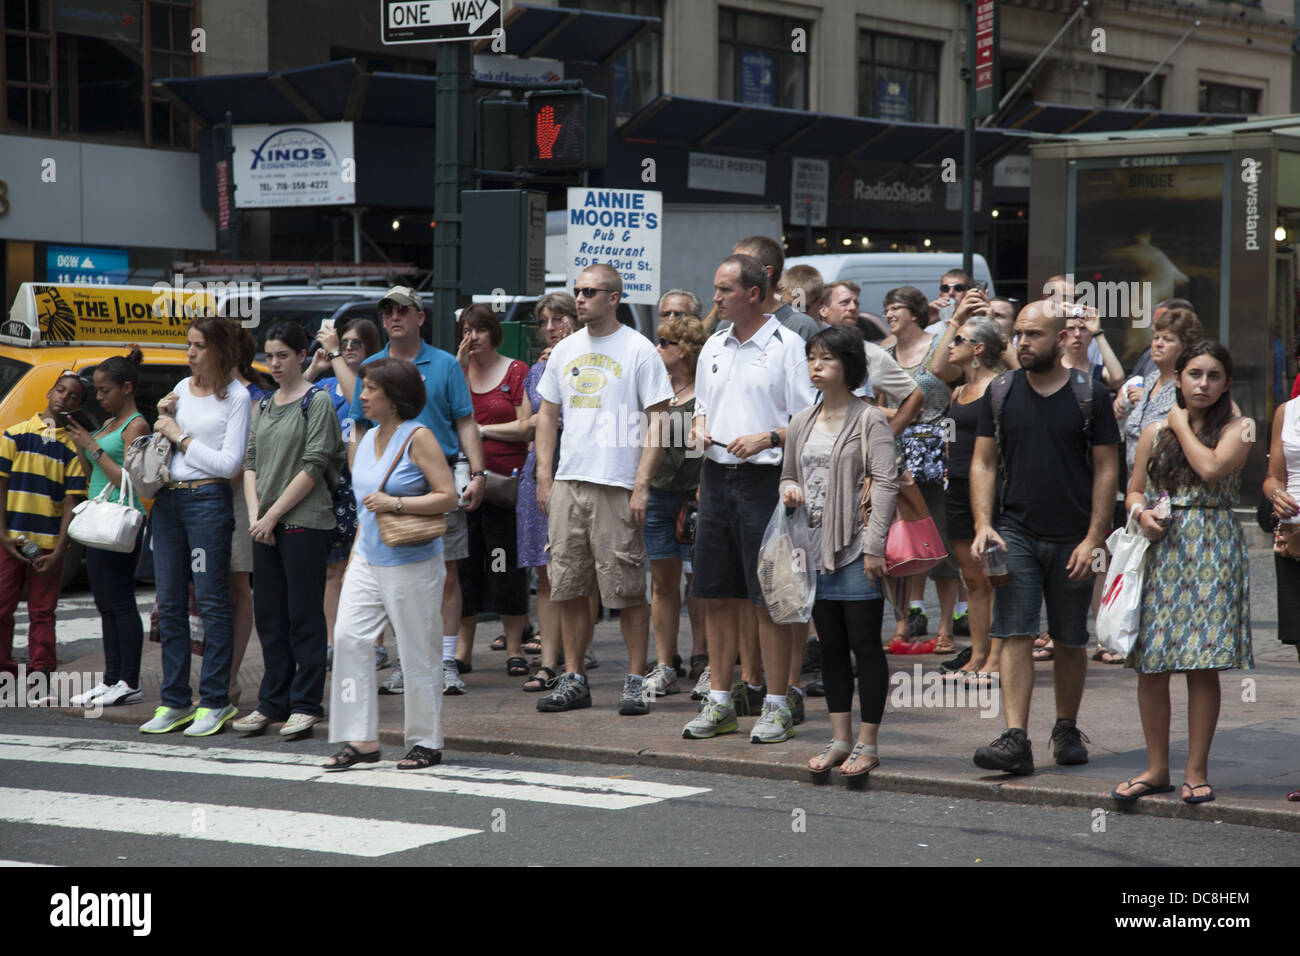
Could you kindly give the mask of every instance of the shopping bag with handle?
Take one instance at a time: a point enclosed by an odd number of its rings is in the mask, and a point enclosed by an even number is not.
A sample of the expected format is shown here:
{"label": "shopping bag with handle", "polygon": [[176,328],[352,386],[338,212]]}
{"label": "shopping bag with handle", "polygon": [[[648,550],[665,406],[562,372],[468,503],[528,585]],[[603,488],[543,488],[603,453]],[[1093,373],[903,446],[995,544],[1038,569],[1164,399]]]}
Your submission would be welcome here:
{"label": "shopping bag with handle", "polygon": [[1125,528],[1116,529],[1106,541],[1111,557],[1096,621],[1098,642],[1105,649],[1117,654],[1127,656],[1135,644],[1140,627],[1145,558],[1150,542],[1141,530],[1137,517],[1141,506],[1133,506]]}

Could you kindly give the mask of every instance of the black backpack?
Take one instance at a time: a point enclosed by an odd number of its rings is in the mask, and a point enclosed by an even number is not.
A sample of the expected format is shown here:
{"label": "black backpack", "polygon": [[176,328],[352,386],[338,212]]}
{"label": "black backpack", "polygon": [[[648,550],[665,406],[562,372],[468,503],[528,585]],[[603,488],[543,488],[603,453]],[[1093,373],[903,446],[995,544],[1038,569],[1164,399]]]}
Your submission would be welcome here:
{"label": "black backpack", "polygon": [[[1003,479],[1004,491],[1006,479],[1004,434],[1002,428],[1002,412],[1011,388],[1017,377],[1024,378],[1023,369],[1007,371],[996,377],[988,386],[988,393],[991,401],[996,443],[999,459],[998,467]],[[1069,385],[1080,409],[1084,437],[1089,449],[1092,443],[1093,417],[1093,389],[1091,377],[1079,370],[1072,368],[1069,379]],[[1091,474],[1092,463],[1090,459],[1085,453],[1085,464]]]}
{"label": "black backpack", "polygon": [[[336,526],[330,545],[331,550],[342,547],[350,547],[357,531],[357,512],[347,460],[346,446],[327,467],[325,478],[331,493]],[[305,423],[308,416],[308,409],[315,395],[325,391],[314,384],[305,394],[300,402],[300,410]],[[272,399],[269,394],[259,401],[259,412],[264,412]]]}

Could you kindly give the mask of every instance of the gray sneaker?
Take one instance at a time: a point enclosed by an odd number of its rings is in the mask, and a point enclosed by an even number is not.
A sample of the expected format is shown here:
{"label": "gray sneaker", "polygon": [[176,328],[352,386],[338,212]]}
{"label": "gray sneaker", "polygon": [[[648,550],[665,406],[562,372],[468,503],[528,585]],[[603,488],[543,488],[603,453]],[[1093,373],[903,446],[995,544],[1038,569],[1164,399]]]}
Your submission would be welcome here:
{"label": "gray sneaker", "polygon": [[389,695],[400,695],[404,694],[404,682],[400,661],[390,674],[380,685],[377,693]]}
{"label": "gray sneaker", "polygon": [[158,734],[171,732],[194,720],[196,711],[193,706],[177,707],[171,707],[164,705],[156,708],[154,717],[139,728],[142,733]]}
{"label": "gray sneaker", "polygon": [[751,731],[751,743],[780,743],[795,737],[792,716],[788,708],[765,701],[760,718]]}
{"label": "gray sneaker", "polygon": [[220,731],[225,723],[236,716],[237,711],[234,706],[229,704],[222,708],[214,708],[198,707],[191,725],[184,730],[184,735],[193,737],[214,735]]}
{"label": "gray sneaker", "polygon": [[710,667],[706,665],[690,694],[691,700],[703,700],[708,697],[709,692],[711,685],[711,672]]}
{"label": "gray sneaker", "polygon": [[382,646],[375,646],[375,655],[376,669],[381,670],[391,666],[387,649]]}
{"label": "gray sneaker", "polygon": [[804,694],[792,687],[787,690],[786,697],[787,706],[791,713],[793,724],[796,726],[804,722],[806,718],[805,711]]}
{"label": "gray sneaker", "polygon": [[466,689],[455,661],[443,660],[443,694],[448,696],[463,695]]}
{"label": "gray sneaker", "polygon": [[744,679],[734,682],[731,693],[732,693],[733,704],[739,716],[753,716],[760,715],[765,701],[766,693],[766,684],[762,685],[758,690],[751,689]]}
{"label": "gray sneaker", "polygon": [[706,697],[697,716],[683,728],[683,739],[708,739],[719,735],[736,732],[738,728],[737,714],[732,704],[719,704],[711,698]]}
{"label": "gray sneaker", "polygon": [[564,673],[559,678],[554,691],[538,700],[537,709],[542,712],[562,712],[567,710],[588,708],[593,704],[587,683],[572,673]]}
{"label": "gray sneaker", "polygon": [[652,697],[658,697],[678,693],[679,689],[677,685],[678,676],[675,668],[671,664],[658,663],[645,678],[647,683],[652,689]]}
{"label": "gray sneaker", "polygon": [[650,714],[648,682],[645,678],[629,674],[626,678],[619,705],[619,714],[625,716],[636,716]]}

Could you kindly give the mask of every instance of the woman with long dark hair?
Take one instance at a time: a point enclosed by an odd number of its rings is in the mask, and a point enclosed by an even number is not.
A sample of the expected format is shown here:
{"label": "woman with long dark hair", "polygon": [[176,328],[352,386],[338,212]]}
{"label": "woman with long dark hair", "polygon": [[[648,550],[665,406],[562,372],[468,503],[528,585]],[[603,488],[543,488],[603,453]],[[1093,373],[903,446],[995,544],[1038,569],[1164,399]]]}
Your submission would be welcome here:
{"label": "woman with long dark hair", "polygon": [[[146,733],[168,733],[188,724],[186,736],[215,735],[237,713],[229,698],[233,637],[229,568],[234,518],[230,480],[242,470],[250,423],[249,391],[236,379],[239,327],[225,318],[204,317],[194,320],[187,334],[190,375],[158,403],[159,416],[153,429],[173,442],[174,451],[168,468],[172,479],[157,493],[151,516],[163,672],[160,707],[140,729]],[[188,586],[192,577],[205,637],[199,706],[196,712],[191,700]]]}
{"label": "woman with long dark hair", "polygon": [[1147,747],[1148,769],[1114,789],[1113,798],[1126,802],[1154,793],[1171,792],[1169,758],[1170,712],[1169,684],[1172,673],[1186,673],[1188,688],[1188,753],[1181,796],[1189,804],[1214,800],[1206,766],[1220,707],[1219,671],[1232,668],[1252,669],[1248,554],[1243,531],[1232,510],[1238,495],[1241,469],[1251,449],[1251,420],[1236,415],[1230,393],[1233,367],[1229,353],[1220,343],[1202,340],[1183,350],[1175,364],[1176,403],[1163,423],[1152,423],[1141,435],[1126,500],[1127,509],[1140,508],[1140,524],[1151,544],[1146,557],[1140,632],[1125,664],[1137,669],[1139,709]]}
{"label": "woman with long dark hair", "polygon": [[[86,567],[96,607],[100,614],[106,666],[101,684],[71,701],[75,704],[107,706],[133,704],[141,700],[140,665],[144,633],[135,595],[135,574],[144,533],[138,533],[134,550],[126,554],[88,546],[85,550]],[[137,409],[135,395],[143,353],[136,347],[126,356],[112,356],[99,364],[93,375],[98,404],[110,417],[93,435],[70,418],[65,428],[88,460],[90,479],[88,497],[93,500],[105,487],[120,488],[125,448],[136,439],[149,433],[149,426]],[[129,501],[121,501],[121,493],[109,491],[108,500],[127,505],[143,513],[143,505],[133,491]]]}

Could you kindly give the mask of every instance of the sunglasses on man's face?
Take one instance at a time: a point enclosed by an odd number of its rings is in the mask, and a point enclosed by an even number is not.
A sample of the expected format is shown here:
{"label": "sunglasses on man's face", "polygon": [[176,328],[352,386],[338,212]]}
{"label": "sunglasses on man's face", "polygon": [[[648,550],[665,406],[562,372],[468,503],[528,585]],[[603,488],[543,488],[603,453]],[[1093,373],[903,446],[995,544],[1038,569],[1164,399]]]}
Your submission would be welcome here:
{"label": "sunglasses on man's face", "polygon": [[405,314],[408,312],[413,311],[414,307],[410,306],[400,306],[393,303],[384,303],[380,308],[380,315],[385,317],[395,314]]}
{"label": "sunglasses on man's face", "polygon": [[575,298],[579,297],[586,298],[593,298],[600,293],[607,293],[613,291],[595,287],[574,287],[574,294]]}
{"label": "sunglasses on man's face", "polygon": [[963,292],[967,290],[968,286],[959,283],[950,285],[946,284],[940,284],[940,293],[957,292]]}

